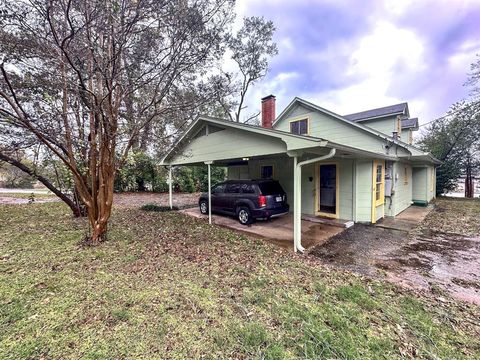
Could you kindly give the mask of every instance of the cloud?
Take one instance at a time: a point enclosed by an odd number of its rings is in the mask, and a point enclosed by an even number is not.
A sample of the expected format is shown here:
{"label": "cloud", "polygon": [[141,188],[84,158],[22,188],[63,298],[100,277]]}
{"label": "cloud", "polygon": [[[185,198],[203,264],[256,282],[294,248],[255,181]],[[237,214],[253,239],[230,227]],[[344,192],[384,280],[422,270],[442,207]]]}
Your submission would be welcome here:
{"label": "cloud", "polygon": [[246,101],[251,113],[260,109],[260,98],[271,93],[277,95],[278,113],[296,96],[303,97],[331,110],[343,114],[405,101],[409,102],[411,116],[419,116],[421,124],[442,115],[452,103],[467,96],[468,90],[463,85],[466,80],[469,64],[475,61],[475,54],[480,52],[480,0],[458,1],[437,0],[433,1],[390,0],[380,1],[373,0],[360,2],[343,0],[331,1],[240,0],[237,7],[240,16],[262,15],[274,21],[277,29],[275,36],[279,49],[279,55],[270,61],[270,71],[265,80],[253,87]]}

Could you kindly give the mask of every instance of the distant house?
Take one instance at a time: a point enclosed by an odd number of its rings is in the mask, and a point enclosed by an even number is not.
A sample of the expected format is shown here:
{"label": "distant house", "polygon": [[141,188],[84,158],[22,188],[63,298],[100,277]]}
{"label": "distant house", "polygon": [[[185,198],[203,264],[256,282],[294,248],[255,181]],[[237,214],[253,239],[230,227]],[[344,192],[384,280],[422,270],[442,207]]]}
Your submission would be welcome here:
{"label": "distant house", "polygon": [[404,103],[342,116],[297,97],[275,118],[275,97],[271,95],[262,99],[262,126],[252,126],[204,116],[198,118],[164,158],[162,164],[168,166],[194,164],[199,165],[208,164],[228,167],[228,179],[242,179],[270,177],[278,180],[286,191],[294,216],[294,230],[296,249],[301,250],[300,236],[301,216],[305,215],[347,220],[355,222],[374,223],[386,216],[395,216],[414,203],[425,205],[435,197],[435,166],[440,162],[431,155],[412,145],[413,131],[418,130],[418,119],[410,117],[408,105]]}

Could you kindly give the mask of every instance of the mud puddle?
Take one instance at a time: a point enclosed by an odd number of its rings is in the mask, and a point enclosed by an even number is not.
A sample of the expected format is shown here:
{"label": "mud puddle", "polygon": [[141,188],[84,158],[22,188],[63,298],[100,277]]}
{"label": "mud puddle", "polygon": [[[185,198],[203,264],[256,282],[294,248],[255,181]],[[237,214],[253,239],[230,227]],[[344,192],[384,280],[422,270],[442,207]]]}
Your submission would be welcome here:
{"label": "mud puddle", "polygon": [[357,225],[334,237],[326,244],[311,250],[311,254],[332,265],[375,276],[384,276],[390,281],[412,288],[430,290],[436,293],[445,291],[456,298],[480,305],[480,237],[470,237],[427,231],[423,233],[410,235],[406,232],[379,228],[371,226]]}

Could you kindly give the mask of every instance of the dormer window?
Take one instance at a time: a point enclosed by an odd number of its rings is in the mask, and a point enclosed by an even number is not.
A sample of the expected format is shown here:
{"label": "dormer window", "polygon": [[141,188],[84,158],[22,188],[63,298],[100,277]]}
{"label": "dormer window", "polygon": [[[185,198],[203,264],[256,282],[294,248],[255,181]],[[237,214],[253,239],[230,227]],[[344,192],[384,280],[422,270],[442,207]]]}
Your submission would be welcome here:
{"label": "dormer window", "polygon": [[290,132],[294,134],[303,135],[308,135],[309,130],[308,127],[308,117],[304,119],[290,121]]}

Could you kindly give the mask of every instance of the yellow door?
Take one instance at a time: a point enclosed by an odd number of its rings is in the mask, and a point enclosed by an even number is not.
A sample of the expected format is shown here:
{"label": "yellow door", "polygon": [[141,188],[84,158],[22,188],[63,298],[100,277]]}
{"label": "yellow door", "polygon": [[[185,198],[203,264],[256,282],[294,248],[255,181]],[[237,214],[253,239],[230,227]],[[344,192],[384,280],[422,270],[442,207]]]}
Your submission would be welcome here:
{"label": "yellow door", "polygon": [[[376,208],[379,206],[384,204],[384,185],[385,167],[385,163],[382,159],[373,161],[372,182],[372,215],[372,220],[371,218],[372,223],[375,223],[377,218]],[[384,209],[382,206],[382,218],[384,215]]]}

